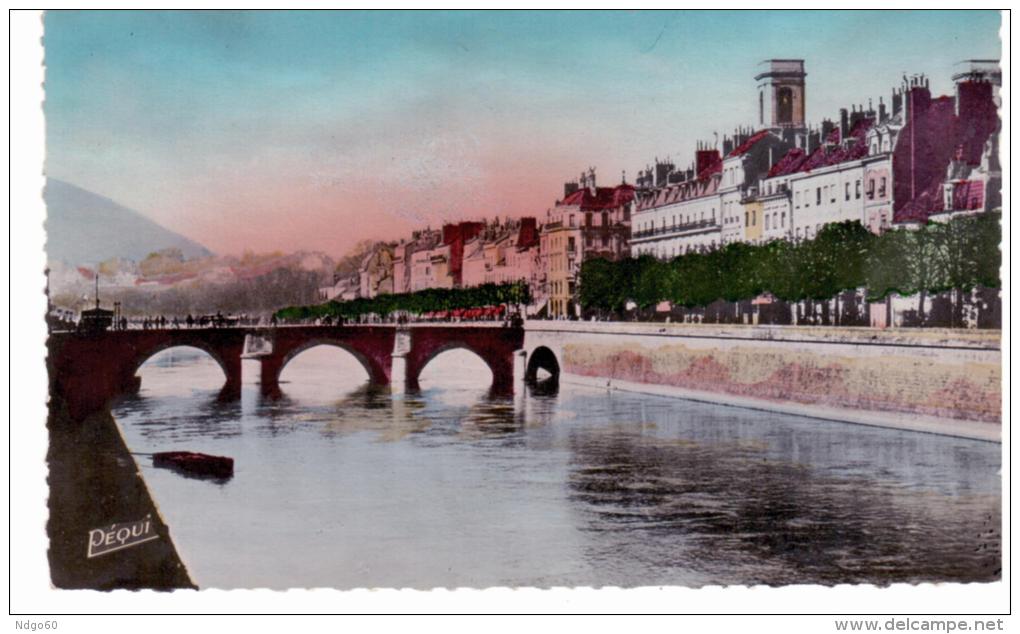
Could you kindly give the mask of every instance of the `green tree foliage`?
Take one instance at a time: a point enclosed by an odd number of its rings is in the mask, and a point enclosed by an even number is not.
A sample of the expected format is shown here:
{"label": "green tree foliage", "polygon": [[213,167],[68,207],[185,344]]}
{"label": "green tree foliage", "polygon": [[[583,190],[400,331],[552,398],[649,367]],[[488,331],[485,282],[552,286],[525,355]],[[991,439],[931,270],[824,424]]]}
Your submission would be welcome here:
{"label": "green tree foliage", "polygon": [[630,279],[633,290],[630,297],[641,309],[648,308],[658,303],[664,297],[666,278],[665,273],[669,264],[660,261],[650,256],[646,255],[637,259],[635,269],[630,277],[624,279]]}
{"label": "green tree foliage", "polygon": [[903,229],[886,232],[876,239],[869,249],[865,262],[865,285],[868,289],[867,301],[879,301],[894,293],[904,295],[909,295],[915,293],[910,256],[910,243],[913,238],[910,231]]}
{"label": "green tree foliage", "polygon": [[522,282],[500,284],[486,284],[476,287],[457,289],[431,288],[412,293],[379,295],[373,298],[362,298],[346,301],[330,301],[323,304],[287,307],[276,312],[276,318],[286,320],[303,320],[329,317],[356,318],[362,315],[376,315],[384,317],[393,313],[402,312],[419,315],[423,313],[499,305],[517,305],[531,303],[531,297],[528,285]]}
{"label": "green tree foliage", "polygon": [[978,286],[997,288],[1001,284],[999,276],[1001,231],[999,214],[983,214],[953,219],[946,223],[933,223],[913,230],[899,229],[874,235],[857,222],[832,223],[824,227],[814,239],[794,243],[776,240],[763,245],[733,243],[712,252],[684,254],[666,262],[645,256],[617,261],[593,260],[583,263],[579,283],[579,299],[584,307],[620,312],[630,299],[643,309],[664,300],[690,308],[704,307],[721,298],[732,302],[752,299],[767,291],[782,301],[829,300],[842,292],[867,287],[869,301],[878,301],[895,292],[903,295],[935,293],[950,290],[965,292]]}
{"label": "green tree foliage", "polygon": [[761,294],[764,289],[761,275],[764,262],[762,257],[764,253],[760,248],[744,243],[731,243],[710,255],[717,263],[720,286],[718,291],[720,298],[733,302],[755,297]]}
{"label": "green tree foliage", "polygon": [[619,277],[623,268],[610,261],[602,258],[585,260],[582,264],[580,278],[586,281],[579,289],[579,300],[581,304],[595,310],[614,312],[619,311],[623,305],[619,291],[625,287]]}

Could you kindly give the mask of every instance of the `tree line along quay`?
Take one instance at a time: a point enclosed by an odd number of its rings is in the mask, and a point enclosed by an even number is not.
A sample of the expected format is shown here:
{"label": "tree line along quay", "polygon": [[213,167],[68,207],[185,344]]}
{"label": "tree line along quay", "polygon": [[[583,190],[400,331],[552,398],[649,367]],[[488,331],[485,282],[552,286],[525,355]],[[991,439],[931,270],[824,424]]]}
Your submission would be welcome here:
{"label": "tree line along quay", "polygon": [[[932,304],[942,303],[949,312],[950,325],[962,325],[965,299],[985,289],[999,289],[1001,226],[998,212],[957,218],[912,229],[900,228],[876,235],[854,220],[826,225],[814,238],[800,241],[772,241],[762,245],[732,243],[714,251],[689,253],[665,261],[647,255],[617,260],[598,258],[585,261],[580,270],[578,295],[582,316],[591,319],[666,319],[673,316],[690,321],[854,325],[865,324],[864,303],[883,303],[887,309],[893,295],[917,297],[913,317],[917,325],[924,325]],[[361,319],[369,315],[384,320],[396,315],[435,319],[482,319],[507,316],[501,312],[473,310],[482,307],[510,306],[512,311],[533,301],[529,285],[520,281],[467,288],[435,289],[286,308],[276,312],[275,318],[286,321]],[[666,301],[667,310],[656,310]]]}
{"label": "tree line along quay", "polygon": [[[813,240],[772,241],[762,245],[732,243],[714,251],[684,254],[665,261],[647,255],[615,261],[596,259],[584,262],[579,278],[579,300],[588,313],[617,319],[631,312],[652,316],[656,305],[663,302],[689,309],[687,313],[708,321],[740,321],[742,311],[773,307],[766,319],[773,323],[867,324],[860,310],[860,301],[889,303],[892,295],[916,296],[915,325],[926,324],[927,297],[949,293],[950,325],[961,326],[965,297],[979,289],[999,289],[1001,226],[998,212],[957,218],[912,229],[900,228],[875,235],[855,220],[825,225]],[[768,302],[739,306],[762,297]],[[782,303],[782,311],[773,310]]]}
{"label": "tree line along quay", "polygon": [[288,307],[275,312],[274,317],[279,320],[294,321],[356,319],[371,316],[384,319],[396,315],[419,318],[432,313],[436,319],[455,318],[449,313],[458,311],[456,318],[473,319],[507,318],[505,307],[515,308],[533,302],[528,284],[522,281],[497,284],[485,284],[476,287],[462,288],[430,288],[410,293],[384,294],[369,298],[361,297],[350,300],[333,300],[317,305]]}

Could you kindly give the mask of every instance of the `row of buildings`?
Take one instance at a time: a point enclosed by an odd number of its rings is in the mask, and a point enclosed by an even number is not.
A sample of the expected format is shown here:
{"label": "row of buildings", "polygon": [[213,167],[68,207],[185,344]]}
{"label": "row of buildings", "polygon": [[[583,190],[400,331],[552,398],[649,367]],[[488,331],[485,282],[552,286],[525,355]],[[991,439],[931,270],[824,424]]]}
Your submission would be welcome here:
{"label": "row of buildings", "polygon": [[547,210],[542,224],[534,216],[490,222],[463,222],[415,232],[409,240],[380,245],[365,257],[358,275],[341,279],[322,292],[324,298],[343,298],[415,291],[431,287],[467,287],[489,282],[528,281],[536,300],[531,313],[557,317],[577,315],[576,292],[581,263],[590,258],[616,259],[644,255],[665,258],[714,249],[733,242],[758,244],[777,239],[811,239],[827,223],[856,220],[873,231],[1001,208],[1001,172],[998,143],[1001,72],[995,60],[964,61],[953,76],[955,93],[933,98],[926,76],[905,77],[889,98],[841,109],[837,120],[823,119],[818,126],[807,125],[805,95],[807,75],[803,60],[775,59],[764,62],[756,77],[758,122],[715,141],[697,143],[690,167],[680,170],[668,159],[640,170],[634,184],[598,187],[594,167],[564,185],[563,197]]}

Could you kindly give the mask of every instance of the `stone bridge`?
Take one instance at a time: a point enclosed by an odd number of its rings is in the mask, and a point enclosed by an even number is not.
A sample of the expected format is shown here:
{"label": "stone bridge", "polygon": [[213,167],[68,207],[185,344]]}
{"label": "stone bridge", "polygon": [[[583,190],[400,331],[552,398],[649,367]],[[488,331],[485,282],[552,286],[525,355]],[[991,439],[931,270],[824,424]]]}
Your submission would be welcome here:
{"label": "stone bridge", "polygon": [[104,408],[116,396],[137,391],[141,381],[136,372],[144,362],[162,350],[182,346],[198,348],[209,354],[222,368],[226,380],[219,396],[227,401],[240,397],[242,357],[258,359],[261,365],[260,380],[262,394],[272,397],[280,394],[280,375],[288,363],[304,350],[321,345],[333,346],[349,351],[363,366],[373,384],[393,386],[394,391],[417,390],[420,373],[430,360],[444,351],[460,348],[474,352],[489,366],[493,376],[492,392],[498,395],[513,394],[516,375],[521,380],[526,373],[523,328],[492,325],[415,324],[406,326],[386,325],[296,326],[237,328],[209,328],[109,331],[93,333],[59,332],[50,334],[48,362],[51,394],[60,394],[75,419]]}

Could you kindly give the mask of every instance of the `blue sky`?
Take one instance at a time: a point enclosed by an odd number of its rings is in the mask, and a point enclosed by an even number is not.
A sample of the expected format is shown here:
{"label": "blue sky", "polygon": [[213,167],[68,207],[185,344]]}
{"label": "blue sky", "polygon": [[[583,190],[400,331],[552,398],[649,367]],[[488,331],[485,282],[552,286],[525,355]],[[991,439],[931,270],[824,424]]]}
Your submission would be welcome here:
{"label": "blue sky", "polygon": [[838,108],[888,95],[903,73],[927,72],[934,93],[950,93],[953,64],[963,59],[1000,57],[998,12],[368,12],[49,12],[45,15],[47,173],[120,201],[218,251],[316,249],[340,255],[358,238],[396,238],[420,224],[498,215],[542,215],[561,192],[562,183],[590,165],[598,167],[600,184],[613,184],[659,156],[689,162],[696,141],[754,122],[756,64],[770,56],[806,59],[808,120],[837,117]]}

